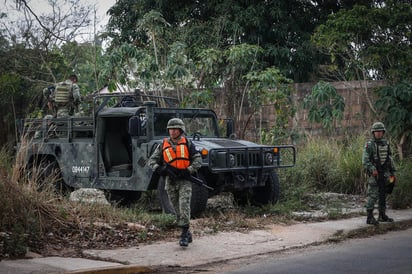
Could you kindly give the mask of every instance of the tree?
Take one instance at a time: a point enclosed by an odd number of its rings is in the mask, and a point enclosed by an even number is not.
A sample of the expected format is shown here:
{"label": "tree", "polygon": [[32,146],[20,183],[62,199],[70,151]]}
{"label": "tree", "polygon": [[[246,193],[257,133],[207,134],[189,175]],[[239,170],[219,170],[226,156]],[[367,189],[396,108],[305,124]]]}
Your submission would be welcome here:
{"label": "tree", "polygon": [[328,69],[336,79],[358,80],[373,79],[382,79],[392,82],[397,82],[405,77],[411,77],[412,65],[411,53],[410,28],[412,21],[412,5],[406,2],[398,1],[380,1],[371,6],[362,6],[358,5],[349,10],[341,10],[337,13],[330,16],[327,22],[319,26],[312,38],[316,45],[327,52],[331,58]]}
{"label": "tree", "polygon": [[388,86],[377,90],[378,100],[377,98],[376,105],[377,109],[382,113],[383,120],[389,133],[395,137],[397,141],[397,151],[400,159],[404,159],[404,149],[409,152],[411,149],[410,141],[412,136],[412,86],[411,82],[402,82],[394,86]]}
{"label": "tree", "polygon": [[[291,80],[283,76],[277,68],[267,68],[262,71],[253,71],[248,73],[245,77],[247,79],[249,88],[246,92],[248,101],[253,111],[251,112],[246,120],[249,122],[256,113],[259,114],[259,119],[257,123],[259,129],[255,131],[260,133],[260,143],[266,142],[271,144],[280,142],[292,136],[290,130],[287,130],[289,126],[289,119],[294,116],[296,110],[291,99]],[[262,114],[264,106],[271,106],[275,114],[274,125],[271,130],[265,131],[262,127]],[[244,128],[246,130],[247,123]]]}
{"label": "tree", "polygon": [[[310,38],[316,27],[327,20],[329,13],[335,13],[342,8],[352,8],[356,2],[371,5],[372,1],[306,1],[302,0],[262,1],[214,1],[169,0],[152,1],[144,0],[134,1],[120,0],[107,12],[111,15],[105,36],[111,40],[109,52],[117,52],[117,48],[125,44],[136,47],[146,57],[138,62],[143,69],[133,71],[133,77],[143,81],[152,80],[152,85],[158,88],[173,87],[176,91],[195,87],[208,93],[217,87],[223,90],[226,114],[237,119],[240,134],[245,126],[240,106],[247,106],[249,102],[247,95],[250,91],[249,81],[244,77],[252,71],[261,72],[274,67],[287,78],[297,81],[316,79],[315,69],[322,56],[315,48]],[[173,70],[183,77],[177,80],[169,77],[174,74],[168,70]],[[184,45],[179,52],[173,50],[171,45]],[[208,94],[202,97],[197,92],[195,98],[208,98]],[[172,58],[175,62],[173,66],[169,63]],[[158,72],[152,68],[157,65]]]}
{"label": "tree", "polygon": [[370,1],[308,1],[304,0],[258,1],[227,1],[215,0],[211,1],[175,0],[165,0],[155,1],[143,0],[135,1],[119,0],[108,12],[111,17],[107,29],[106,37],[111,38],[113,48],[125,43],[131,44],[141,48],[147,48],[150,42],[155,42],[152,38],[153,30],[150,34],[144,29],[139,27],[141,21],[148,21],[144,18],[162,15],[162,20],[170,26],[170,31],[157,31],[156,41],[162,40],[166,46],[178,41],[188,46],[187,55],[196,62],[196,58],[203,50],[212,49],[224,50],[231,46],[242,44],[256,45],[262,48],[264,52],[262,56],[261,62],[266,67],[277,67],[283,75],[295,81],[309,81],[321,57],[311,43],[310,36],[316,26],[324,22],[329,14],[337,11],[343,7],[351,7],[358,2],[372,2]]}
{"label": "tree", "polygon": [[333,128],[343,119],[343,114],[345,105],[343,97],[337,93],[336,89],[329,83],[323,82],[325,81],[320,81],[312,88],[312,92],[304,98],[303,107],[309,110],[308,117],[311,122],[322,123],[323,128],[327,129],[330,134]]}
{"label": "tree", "polygon": [[[375,1],[370,5],[356,5],[352,9],[342,10],[330,16],[327,22],[318,27],[312,38],[315,44],[329,55],[331,59],[323,65],[325,79],[346,81],[353,80],[384,80],[390,83],[396,83],[402,79],[410,79],[412,75],[412,51],[410,35],[410,27],[412,23],[412,7],[410,3],[399,1]],[[370,109],[377,115],[370,92],[365,87],[364,94],[368,100]]]}
{"label": "tree", "polygon": [[410,82],[412,77],[412,58],[411,35],[412,15],[412,4],[408,1],[373,1],[371,5],[356,5],[352,9],[342,10],[330,16],[327,22],[319,26],[313,36],[313,41],[330,55],[330,60],[324,64],[325,70],[332,79],[349,80],[384,80],[389,86],[377,92],[378,98],[375,105],[374,101],[375,97],[365,86],[364,95],[367,99],[369,107],[376,117],[384,118],[397,138],[399,152],[409,133],[409,125],[403,116],[411,114],[401,100],[408,102],[408,86],[403,83],[405,81]]}
{"label": "tree", "polygon": [[0,143],[14,142],[15,120],[29,115],[41,117],[42,99],[42,89],[46,86],[66,78],[70,74],[74,72],[80,76],[80,84],[84,92],[90,89],[95,90],[97,85],[96,74],[92,73],[100,70],[95,66],[100,62],[95,55],[97,51],[93,43],[80,45],[76,40],[81,34],[81,28],[90,26],[91,8],[80,5],[80,0],[57,0],[50,1],[51,13],[34,14],[29,2],[23,1],[15,1],[19,9],[19,15],[10,18],[8,13],[3,13],[0,17],[0,60],[2,64],[0,71],[0,78],[1,116],[0,127],[4,129],[0,135]]}

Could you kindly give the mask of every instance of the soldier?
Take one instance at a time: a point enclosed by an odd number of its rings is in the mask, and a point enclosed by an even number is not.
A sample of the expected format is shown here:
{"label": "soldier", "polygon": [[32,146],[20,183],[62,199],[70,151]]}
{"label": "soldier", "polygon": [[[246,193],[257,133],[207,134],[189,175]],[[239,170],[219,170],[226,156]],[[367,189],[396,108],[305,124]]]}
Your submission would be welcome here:
{"label": "soldier", "polygon": [[73,74],[65,81],[58,83],[55,87],[53,91],[49,88],[45,88],[43,91],[43,95],[48,102],[49,109],[53,109],[54,113],[57,118],[62,117],[67,117],[74,114],[78,108],[80,104],[80,92],[79,87],[77,84],[78,79],[76,75]]}
{"label": "soldier", "polygon": [[[395,168],[389,144],[383,137],[386,130],[384,124],[381,122],[375,122],[370,129],[373,136],[365,145],[363,150],[362,163],[368,175],[367,204],[366,202],[367,216],[366,223],[375,225],[381,222],[393,222],[393,219],[388,217],[386,214],[386,195],[392,191],[396,178],[394,174]],[[375,204],[378,200],[379,216],[378,221],[374,218],[373,212]]]}
{"label": "soldier", "polygon": [[167,128],[170,137],[164,139],[162,144],[158,146],[148,161],[148,166],[161,175],[165,175],[165,189],[174,208],[176,213],[177,221],[178,226],[182,228],[182,232],[179,244],[183,247],[187,247],[192,240],[192,236],[189,230],[190,222],[190,207],[192,191],[192,187],[191,182],[186,178],[190,175],[196,173],[201,166],[202,161],[200,153],[195,147],[191,141],[184,136],[185,126],[182,120],[178,118],[173,118],[168,121]]}
{"label": "soldier", "polygon": [[55,116],[56,110],[54,107],[53,102],[55,89],[55,85],[51,85],[43,89],[43,96],[47,106],[48,113],[52,115],[53,116],[54,114]]}

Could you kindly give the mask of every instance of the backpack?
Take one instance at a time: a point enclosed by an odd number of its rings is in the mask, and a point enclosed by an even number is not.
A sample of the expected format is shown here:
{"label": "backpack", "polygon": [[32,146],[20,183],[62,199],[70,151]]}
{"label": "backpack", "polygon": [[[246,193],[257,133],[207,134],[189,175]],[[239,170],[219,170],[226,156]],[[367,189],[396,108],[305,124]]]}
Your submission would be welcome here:
{"label": "backpack", "polygon": [[73,85],[71,81],[65,81],[57,84],[55,89],[54,96],[54,102],[58,103],[59,104],[66,104],[70,102],[71,100],[72,94],[72,85]]}

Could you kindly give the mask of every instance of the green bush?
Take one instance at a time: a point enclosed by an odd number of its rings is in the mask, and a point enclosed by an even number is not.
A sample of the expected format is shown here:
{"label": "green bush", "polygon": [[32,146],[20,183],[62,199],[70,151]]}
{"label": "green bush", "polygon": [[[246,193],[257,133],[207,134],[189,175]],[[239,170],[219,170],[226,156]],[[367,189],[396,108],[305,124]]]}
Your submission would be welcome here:
{"label": "green bush", "polygon": [[389,201],[394,209],[403,209],[408,208],[412,206],[412,185],[411,181],[412,175],[412,160],[405,160],[399,164],[396,174],[397,179],[392,195],[389,195]]}

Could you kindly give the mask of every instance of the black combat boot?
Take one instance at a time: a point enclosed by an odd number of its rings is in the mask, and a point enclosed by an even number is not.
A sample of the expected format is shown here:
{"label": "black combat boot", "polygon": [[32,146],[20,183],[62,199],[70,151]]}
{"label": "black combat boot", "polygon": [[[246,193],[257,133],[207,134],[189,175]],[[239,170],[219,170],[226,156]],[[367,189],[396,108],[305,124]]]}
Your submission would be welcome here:
{"label": "black combat boot", "polygon": [[187,247],[189,243],[189,228],[188,226],[184,226],[183,228],[182,226],[182,231],[181,238],[179,242],[179,245],[183,247]]}
{"label": "black combat boot", "polygon": [[366,224],[378,225],[380,223],[374,218],[373,211],[374,210],[367,210],[367,217]]}
{"label": "black combat boot", "polygon": [[189,230],[187,234],[188,236],[188,243],[192,243],[193,239],[192,234]]}
{"label": "black combat boot", "polygon": [[380,211],[379,214],[379,219],[378,217],[379,222],[393,222],[394,220],[394,219],[387,216],[385,212],[386,211]]}

